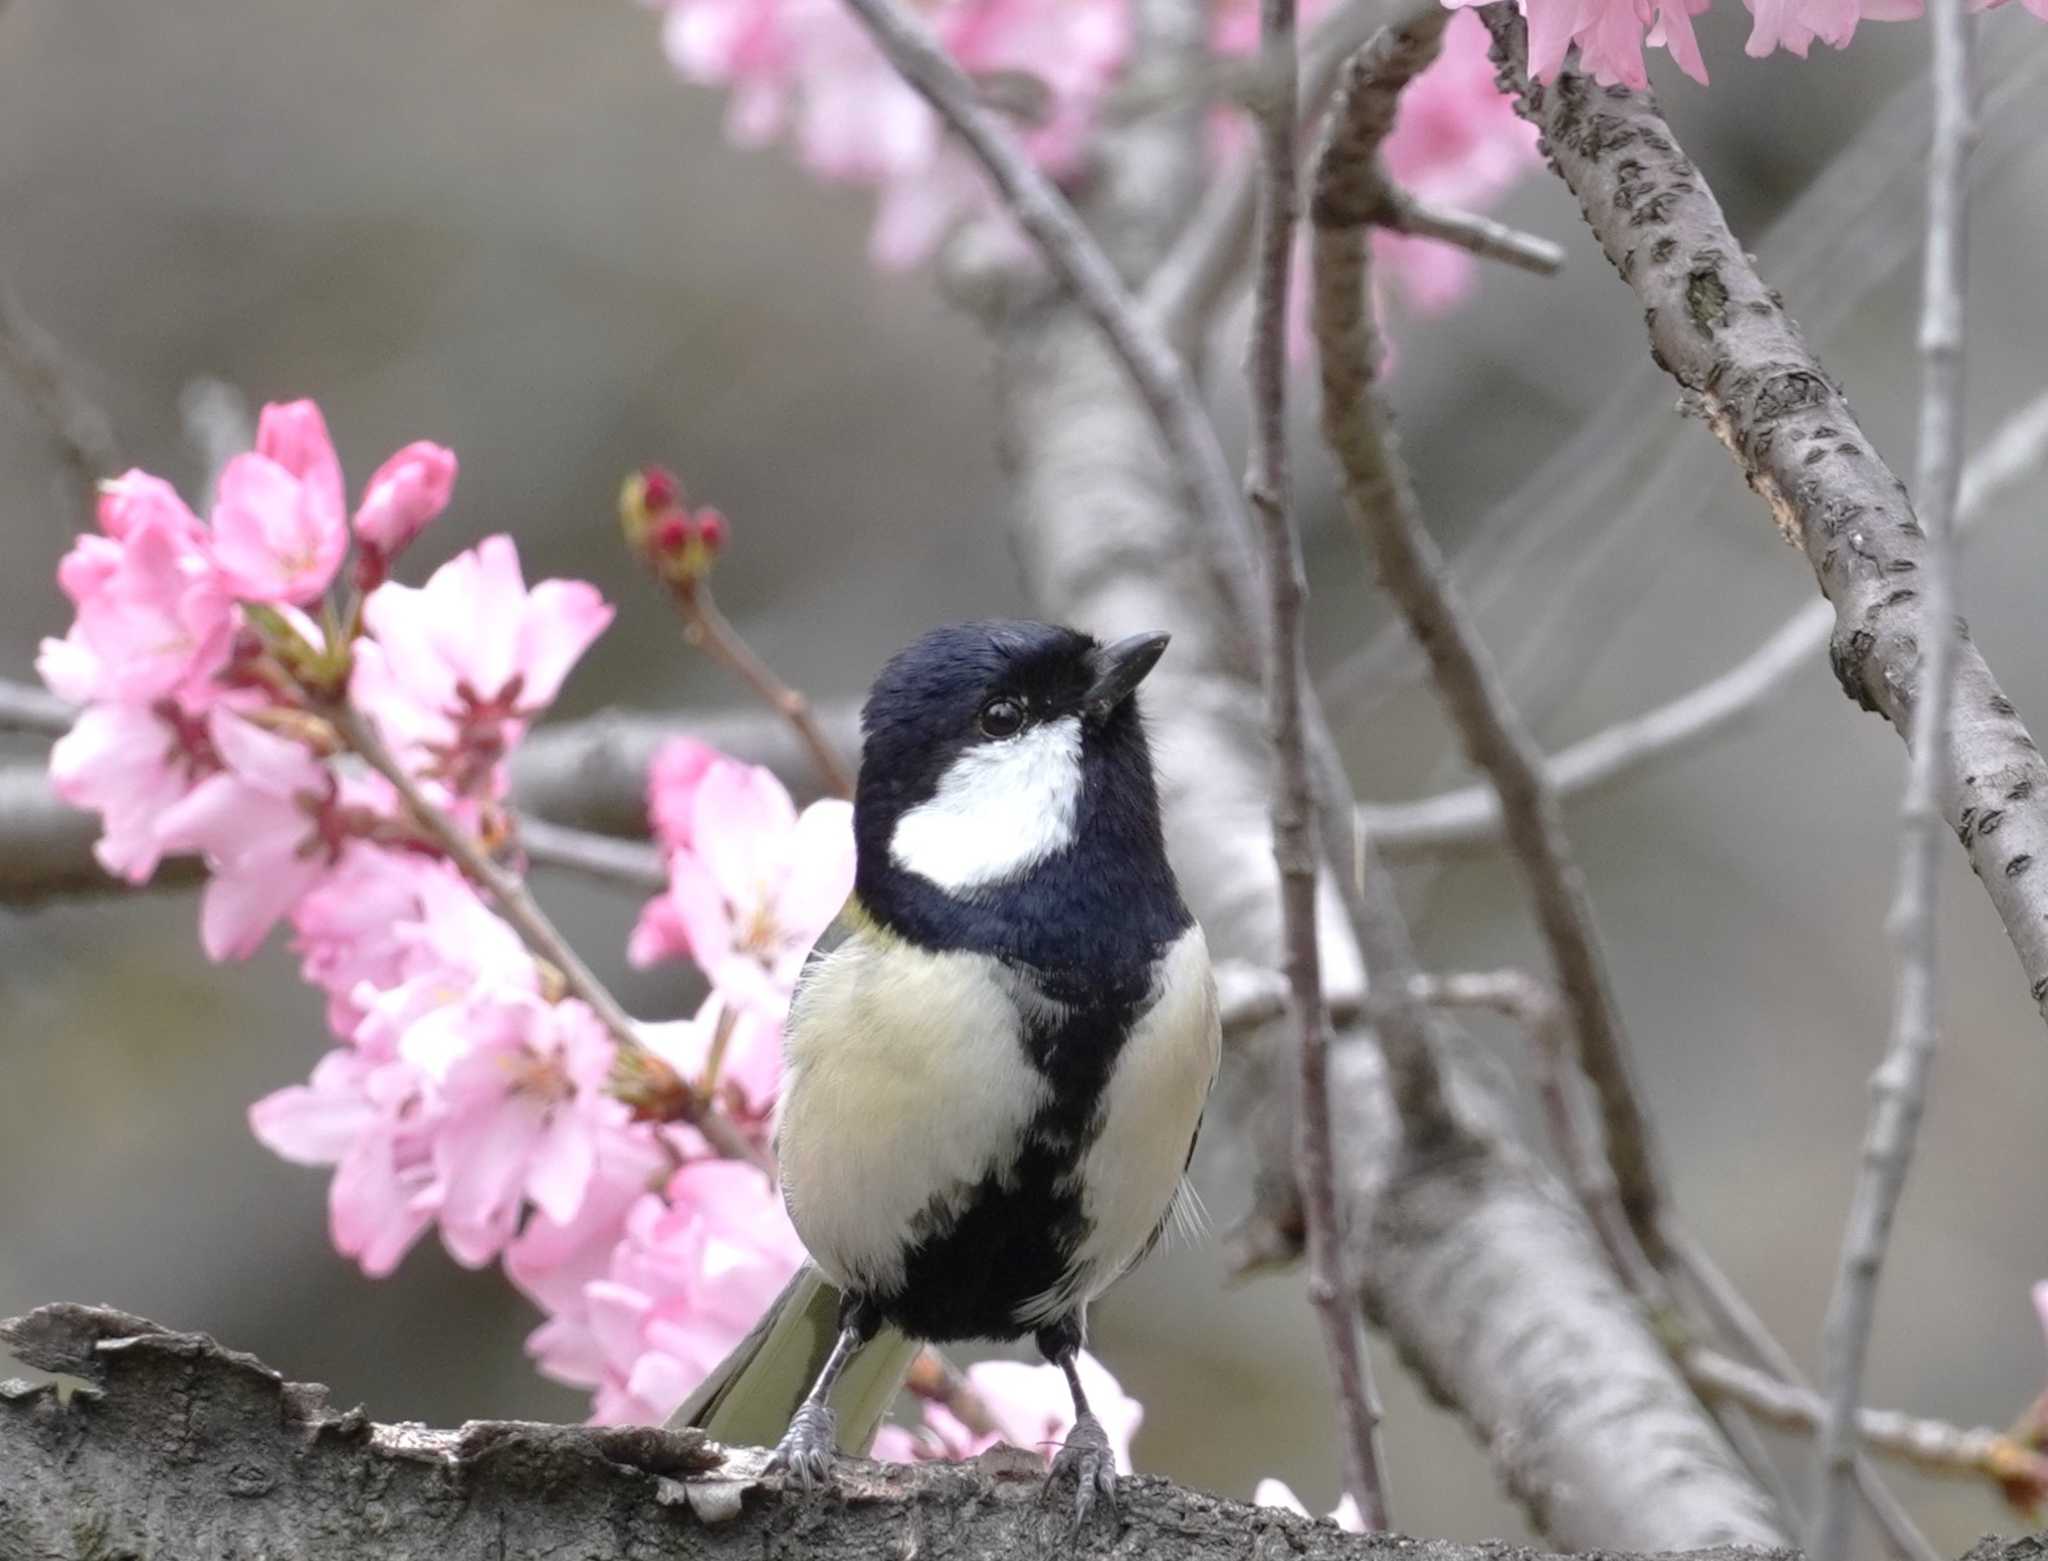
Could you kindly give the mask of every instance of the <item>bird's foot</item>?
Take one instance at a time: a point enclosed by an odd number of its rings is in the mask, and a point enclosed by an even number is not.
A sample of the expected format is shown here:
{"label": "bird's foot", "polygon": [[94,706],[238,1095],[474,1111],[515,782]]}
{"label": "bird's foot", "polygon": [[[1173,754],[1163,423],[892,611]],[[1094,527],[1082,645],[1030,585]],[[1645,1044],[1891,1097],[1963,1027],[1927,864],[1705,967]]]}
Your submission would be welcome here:
{"label": "bird's foot", "polygon": [[796,1411],[785,1433],[772,1452],[767,1467],[771,1470],[791,1474],[806,1492],[829,1480],[836,1455],[836,1414],[830,1407],[821,1403],[805,1403]]}
{"label": "bird's foot", "polygon": [[1077,1533],[1088,1521],[1099,1501],[1112,1516],[1117,1506],[1117,1474],[1115,1457],[1102,1424],[1091,1412],[1081,1414],[1062,1448],[1053,1460],[1040,1495],[1046,1501],[1063,1479],[1072,1478],[1076,1487],[1072,1531]]}

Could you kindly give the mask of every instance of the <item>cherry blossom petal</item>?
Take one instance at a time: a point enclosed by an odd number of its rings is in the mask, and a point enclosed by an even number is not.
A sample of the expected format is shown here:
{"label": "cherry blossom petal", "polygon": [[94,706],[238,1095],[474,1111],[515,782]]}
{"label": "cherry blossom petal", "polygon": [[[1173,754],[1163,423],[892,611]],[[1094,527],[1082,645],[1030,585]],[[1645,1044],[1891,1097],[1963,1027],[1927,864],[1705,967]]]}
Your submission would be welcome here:
{"label": "cherry blossom petal", "polygon": [[259,415],[255,449],[303,484],[307,492],[307,503],[317,525],[329,531],[345,527],[345,497],[341,466],[322,414],[314,401],[265,404]]}

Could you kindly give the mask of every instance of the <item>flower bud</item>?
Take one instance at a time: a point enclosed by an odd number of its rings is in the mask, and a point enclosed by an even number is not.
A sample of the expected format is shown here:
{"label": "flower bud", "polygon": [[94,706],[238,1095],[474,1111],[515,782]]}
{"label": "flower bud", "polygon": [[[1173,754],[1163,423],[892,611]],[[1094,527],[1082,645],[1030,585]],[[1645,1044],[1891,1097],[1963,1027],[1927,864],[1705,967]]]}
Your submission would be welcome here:
{"label": "flower bud", "polygon": [[722,513],[709,507],[693,512],[687,507],[679,480],[663,467],[647,466],[629,475],[621,487],[620,520],[629,546],[646,559],[660,578],[673,587],[688,588],[708,575],[713,560],[728,539],[729,525]]}
{"label": "flower bud", "polygon": [[354,517],[355,536],[365,552],[374,552],[385,565],[398,556],[449,503],[459,468],[454,452],[428,441],[418,441],[394,453],[371,477]]}

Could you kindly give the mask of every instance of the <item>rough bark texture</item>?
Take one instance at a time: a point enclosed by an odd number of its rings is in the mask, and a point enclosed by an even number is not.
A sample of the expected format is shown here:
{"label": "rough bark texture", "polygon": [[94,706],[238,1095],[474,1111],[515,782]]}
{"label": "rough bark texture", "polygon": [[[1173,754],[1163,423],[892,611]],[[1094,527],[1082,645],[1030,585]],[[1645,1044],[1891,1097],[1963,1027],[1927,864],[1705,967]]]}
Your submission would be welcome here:
{"label": "rough bark texture", "polygon": [[1206,1496],[1153,1478],[1124,1480],[1118,1519],[1096,1521],[1070,1546],[1064,1505],[1041,1506],[1036,1457],[998,1448],[971,1466],[849,1464],[830,1490],[807,1498],[759,1475],[765,1452],[717,1448],[696,1434],[479,1421],[451,1431],[373,1423],[361,1409],[334,1410],[321,1386],[290,1383],[252,1357],[108,1308],[55,1306],[0,1324],[0,1340],[31,1365],[85,1380],[71,1391],[18,1381],[0,1384],[0,1553],[10,1558],[150,1558],[154,1561],[314,1558],[608,1558],[941,1557],[956,1561],[1046,1555],[1168,1556],[1183,1561],[1270,1556],[1308,1561],[1398,1553],[1410,1561],[1535,1561],[1529,1552],[1344,1534],[1330,1524]]}
{"label": "rough bark texture", "polygon": [[[1836,616],[1830,660],[1846,694],[1908,735],[1919,672],[1918,583],[1927,543],[1902,485],[1860,428],[1840,387],[1812,354],[1781,300],[1760,278],[1704,182],[1648,96],[1600,86],[1572,69],[1545,86],[1527,78],[1524,23],[1509,7],[1494,5],[1480,11],[1493,33],[1501,83],[1540,132],[1553,167],[1572,189],[1606,254],[1643,303],[1653,357],[1692,397],[1788,540],[1802,547]],[[2048,1019],[2048,765],[1966,632],[1957,650],[1948,751],[1942,764],[1942,813],[1963,843],[2013,942],[2038,1008]]]}

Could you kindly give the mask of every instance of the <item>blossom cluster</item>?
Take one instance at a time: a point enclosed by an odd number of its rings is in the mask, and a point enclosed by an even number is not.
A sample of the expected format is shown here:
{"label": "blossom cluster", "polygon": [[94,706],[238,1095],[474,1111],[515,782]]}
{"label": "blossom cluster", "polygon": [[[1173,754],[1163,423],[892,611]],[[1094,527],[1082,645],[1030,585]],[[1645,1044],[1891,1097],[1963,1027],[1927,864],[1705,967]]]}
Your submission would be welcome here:
{"label": "blossom cluster", "polygon": [[[379,468],[349,511],[339,460],[317,407],[300,402],[263,408],[254,449],[228,462],[204,522],[161,480],[137,470],[104,485],[97,533],[80,537],[59,567],[74,622],[38,658],[46,683],[81,709],[50,760],[56,791],[102,819],[97,856],[110,873],[141,883],[171,854],[204,858],[201,946],[215,961],[249,958],[283,922],[307,983],[323,994],[330,1045],[305,1082],[275,1090],[249,1110],[256,1137],[284,1160],[328,1168],[332,1244],[371,1276],[388,1275],[430,1229],[459,1264],[495,1264],[546,1315],[528,1346],[544,1374],[591,1389],[596,1420],[661,1422],[752,1325],[804,1258],[770,1179],[754,1162],[721,1158],[690,1122],[715,1109],[756,1149],[765,1143],[780,1080],[780,1034],[803,957],[852,888],[851,807],[829,799],[798,811],[776,777],[685,737],[664,745],[650,770],[649,815],[668,862],[668,887],[643,910],[627,953],[638,964],[687,957],[711,992],[694,1016],[615,1032],[489,901],[443,842],[463,835],[510,873],[520,867],[507,760],[613,614],[594,587],[574,580],[525,584],[514,543],[497,535],[441,564],[418,588],[390,578],[401,555],[451,500],[455,456],[433,443],[410,444]],[[971,1377],[999,1426],[1018,1440],[1065,1434],[1060,1373],[991,1363]],[[937,1404],[919,1431],[891,1430],[884,1451],[929,1458],[979,1450],[957,1415]],[[1090,1363],[1126,1441],[1139,1411]]]}
{"label": "blossom cluster", "polygon": [[[870,254],[879,265],[897,269],[925,260],[956,224],[993,211],[981,174],[928,104],[894,72],[841,0],[653,0],[663,11],[666,52],[685,79],[729,90],[728,133],[741,146],[787,138],[806,168],[820,179],[874,187],[880,195]],[[920,8],[939,42],[979,85],[985,102],[1017,126],[1025,150],[1048,176],[1066,181],[1084,172],[1090,138],[1103,124],[1131,48],[1133,21],[1127,0],[940,0]],[[1448,204],[1481,205],[1534,164],[1533,137],[1494,87],[1482,27],[1463,18],[1447,37],[1445,55],[1405,96],[1386,154],[1391,172],[1417,197]],[[1455,299],[1470,283],[1467,257],[1439,244],[1383,238],[1382,262],[1425,308]],[[1211,47],[1222,57],[1244,56],[1257,45],[1255,0],[1220,0],[1212,12]],[[1211,137],[1212,154],[1225,157],[1244,138],[1227,132]],[[1311,25],[1333,0],[1306,0],[1301,15]]]}

